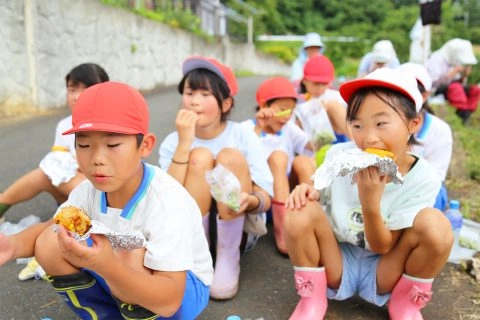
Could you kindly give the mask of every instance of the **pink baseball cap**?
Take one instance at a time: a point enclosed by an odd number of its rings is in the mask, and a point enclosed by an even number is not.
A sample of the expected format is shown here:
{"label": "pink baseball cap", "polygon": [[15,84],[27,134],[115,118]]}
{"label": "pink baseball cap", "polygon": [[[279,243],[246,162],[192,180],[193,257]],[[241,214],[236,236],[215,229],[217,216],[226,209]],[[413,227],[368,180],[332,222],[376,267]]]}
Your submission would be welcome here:
{"label": "pink baseball cap", "polygon": [[416,112],[419,112],[422,107],[423,101],[421,93],[419,92],[416,78],[410,73],[400,71],[396,69],[385,68],[379,68],[368,74],[363,78],[348,81],[342,84],[339,89],[341,95],[345,101],[349,102],[352,95],[360,89],[370,87],[379,87],[388,88],[401,93],[405,95],[414,102],[416,108]]}
{"label": "pink baseball cap", "polygon": [[256,100],[259,106],[263,104],[270,100],[278,98],[292,98],[297,100],[297,94],[293,85],[287,78],[281,77],[274,77],[268,79],[261,83],[257,90],[256,96]]}
{"label": "pink baseball cap", "polygon": [[238,91],[238,85],[235,76],[233,72],[230,68],[223,64],[212,58],[205,57],[199,56],[193,56],[188,58],[184,61],[182,69],[183,75],[187,74],[193,70],[202,68],[213,72],[226,82],[230,90],[231,97],[235,96]]}
{"label": "pink baseball cap", "polygon": [[110,81],[97,84],[90,87],[81,93],[73,108],[72,115],[72,128],[64,132],[63,135],[84,131],[99,131],[126,134],[148,134],[149,115],[147,103],[142,95],[135,89],[124,83]]}
{"label": "pink baseball cap", "polygon": [[320,83],[328,83],[334,80],[334,68],[333,64],[326,56],[322,55],[317,55],[308,59],[304,66],[304,74],[303,79]]}

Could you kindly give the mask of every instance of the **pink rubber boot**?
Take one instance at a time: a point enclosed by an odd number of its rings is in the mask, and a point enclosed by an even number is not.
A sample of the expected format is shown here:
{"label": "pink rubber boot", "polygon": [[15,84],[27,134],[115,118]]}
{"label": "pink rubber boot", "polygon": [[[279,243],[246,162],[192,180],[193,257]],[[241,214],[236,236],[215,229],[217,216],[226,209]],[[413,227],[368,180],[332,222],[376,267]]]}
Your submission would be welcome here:
{"label": "pink rubber boot", "polygon": [[426,303],[430,301],[432,293],[431,289],[432,287],[433,279],[422,279],[403,274],[393,289],[388,306],[389,314],[391,320],[422,320],[423,318],[421,314],[420,309],[424,307]]}
{"label": "pink rubber boot", "polygon": [[240,270],[240,244],[242,239],[245,217],[243,214],[242,216],[231,220],[220,220],[217,216],[217,236],[216,259],[213,281],[210,290],[210,297],[214,299],[224,300],[233,298],[237,294]]}
{"label": "pink rubber boot", "polygon": [[274,234],[276,246],[279,252],[283,254],[288,254],[287,249],[285,243],[284,233],[284,229],[283,225],[285,220],[286,210],[285,203],[272,200],[272,214],[274,230]]}
{"label": "pink rubber boot", "polygon": [[328,303],[327,298],[327,288],[325,268],[324,267],[318,268],[294,267],[295,273],[295,283],[297,291],[301,298],[289,320],[315,320],[324,319],[326,312]]}
{"label": "pink rubber boot", "polygon": [[203,217],[202,215],[202,221],[204,232],[209,246],[210,248],[210,240],[209,227],[209,223],[210,213],[206,213]]}

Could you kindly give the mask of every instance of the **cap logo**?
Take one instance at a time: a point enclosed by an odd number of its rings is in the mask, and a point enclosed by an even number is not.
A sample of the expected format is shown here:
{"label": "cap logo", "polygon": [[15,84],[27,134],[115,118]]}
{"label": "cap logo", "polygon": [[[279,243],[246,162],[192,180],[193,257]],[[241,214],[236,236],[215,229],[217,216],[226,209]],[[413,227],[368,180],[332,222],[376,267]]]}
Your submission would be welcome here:
{"label": "cap logo", "polygon": [[83,129],[84,128],[88,128],[93,126],[93,124],[91,123],[86,123],[81,125],[78,127]]}

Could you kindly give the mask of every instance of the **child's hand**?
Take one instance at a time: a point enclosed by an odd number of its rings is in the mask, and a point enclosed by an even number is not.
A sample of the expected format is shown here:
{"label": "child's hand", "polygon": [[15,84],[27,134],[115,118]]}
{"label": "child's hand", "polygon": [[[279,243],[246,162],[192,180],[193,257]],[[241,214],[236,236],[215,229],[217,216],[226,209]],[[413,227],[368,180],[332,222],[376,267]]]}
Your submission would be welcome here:
{"label": "child's hand", "polygon": [[316,201],[320,198],[320,194],[318,190],[317,190],[311,185],[304,183],[296,186],[292,191],[288,197],[285,203],[286,209],[299,209],[305,206],[307,202],[307,200],[312,201]]}
{"label": "child's hand", "polygon": [[58,225],[56,229],[59,246],[64,259],[77,268],[87,268],[102,273],[102,270],[108,270],[111,266],[115,258],[110,241],[103,235],[92,234],[90,237],[93,241],[92,247],[87,247],[73,238],[69,232],[62,226]]}
{"label": "child's hand", "polygon": [[2,265],[11,260],[13,256],[14,252],[14,250],[12,242],[10,238],[6,235],[2,233],[0,233],[0,265]]}
{"label": "child's hand", "polygon": [[255,115],[255,117],[257,121],[258,126],[263,129],[266,125],[267,126],[270,122],[275,116],[276,111],[274,109],[270,108],[261,108]]}
{"label": "child's hand", "polygon": [[178,112],[175,124],[179,138],[179,143],[183,143],[191,145],[195,136],[195,132],[196,124],[198,120],[198,114],[191,110],[182,109]]}
{"label": "child's hand", "polygon": [[378,208],[382,196],[384,191],[385,185],[387,181],[388,176],[384,175],[385,176],[380,175],[378,168],[374,166],[370,166],[355,173],[354,179],[357,183],[360,202],[363,210],[370,208]]}

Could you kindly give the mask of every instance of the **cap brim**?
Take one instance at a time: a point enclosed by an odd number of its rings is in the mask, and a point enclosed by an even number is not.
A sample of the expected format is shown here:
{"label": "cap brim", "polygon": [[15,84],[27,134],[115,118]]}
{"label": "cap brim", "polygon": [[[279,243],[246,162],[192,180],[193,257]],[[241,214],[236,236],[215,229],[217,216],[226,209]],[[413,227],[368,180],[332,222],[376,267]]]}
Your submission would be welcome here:
{"label": "cap brim", "polygon": [[67,135],[79,132],[85,132],[94,131],[107,132],[123,134],[142,134],[141,130],[108,123],[85,123],[87,124],[82,124],[74,127],[62,133],[62,135]]}
{"label": "cap brim", "polygon": [[407,96],[415,103],[415,98],[411,96],[411,94],[403,88],[395,85],[391,83],[380,80],[374,79],[356,79],[344,83],[339,89],[341,95],[344,100],[348,103],[352,95],[359,90],[363,88],[372,87],[381,87],[390,89],[401,92]]}
{"label": "cap brim", "polygon": [[226,80],[223,74],[220,69],[211,62],[205,59],[199,58],[188,58],[184,63],[182,69],[183,75],[185,75],[193,70],[203,68],[211,71],[218,75],[222,80],[227,81]]}

